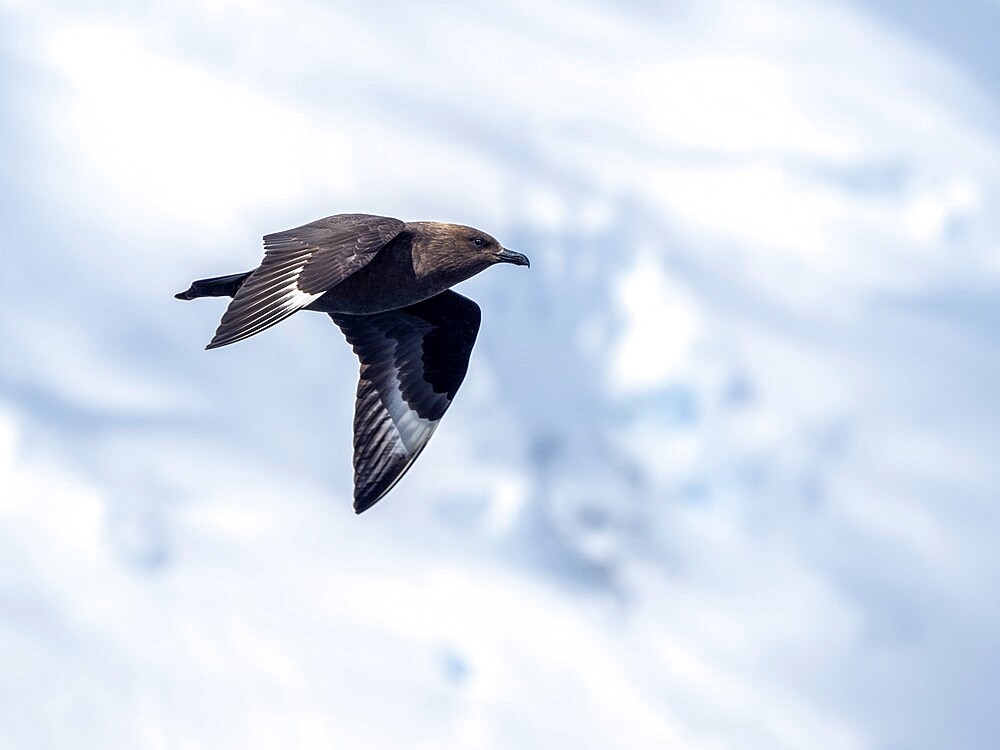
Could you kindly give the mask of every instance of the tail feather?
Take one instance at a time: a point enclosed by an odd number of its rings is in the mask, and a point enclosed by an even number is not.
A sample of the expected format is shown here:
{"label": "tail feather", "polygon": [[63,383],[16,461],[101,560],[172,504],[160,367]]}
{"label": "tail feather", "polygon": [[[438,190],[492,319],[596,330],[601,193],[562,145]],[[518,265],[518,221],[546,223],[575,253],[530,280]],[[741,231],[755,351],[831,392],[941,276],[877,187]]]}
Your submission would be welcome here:
{"label": "tail feather", "polygon": [[190,300],[202,297],[234,296],[252,272],[245,272],[238,274],[216,277],[194,281],[186,291],[176,294],[175,298],[183,300]]}

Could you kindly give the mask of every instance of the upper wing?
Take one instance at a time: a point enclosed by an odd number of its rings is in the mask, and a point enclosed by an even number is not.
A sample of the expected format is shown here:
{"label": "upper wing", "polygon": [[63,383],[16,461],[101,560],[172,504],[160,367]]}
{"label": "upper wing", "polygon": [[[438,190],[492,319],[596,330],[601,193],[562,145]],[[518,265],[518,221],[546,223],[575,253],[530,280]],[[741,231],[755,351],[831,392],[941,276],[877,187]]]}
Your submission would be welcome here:
{"label": "upper wing", "polygon": [[241,340],[272,326],[313,301],[348,276],[366,265],[380,249],[402,231],[405,225],[397,219],[363,214],[344,214],[328,217],[291,230],[264,236],[265,258],[240,288],[224,314],[214,337],[207,348],[212,349]]}
{"label": "upper wing", "polygon": [[406,472],[426,445],[465,377],[471,352],[479,330],[481,313],[476,303],[452,291],[446,291],[422,302],[396,310],[368,315],[331,314],[331,318],[343,331],[361,362],[354,423],[355,512],[361,513],[382,498]]}

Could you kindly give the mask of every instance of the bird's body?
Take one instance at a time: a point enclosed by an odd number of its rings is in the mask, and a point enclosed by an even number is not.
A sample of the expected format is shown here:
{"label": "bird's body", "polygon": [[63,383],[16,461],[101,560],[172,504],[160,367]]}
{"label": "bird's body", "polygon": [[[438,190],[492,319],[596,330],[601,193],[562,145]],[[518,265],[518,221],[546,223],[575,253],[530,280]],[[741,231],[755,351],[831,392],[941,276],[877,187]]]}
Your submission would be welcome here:
{"label": "bird's body", "polygon": [[354,424],[355,510],[360,513],[382,498],[406,472],[426,444],[462,382],[481,319],[478,305],[449,289],[497,262],[529,265],[527,257],[504,249],[495,239],[471,227],[433,222],[410,222],[363,214],[342,214],[264,237],[265,260],[251,272],[196,281],[176,297],[233,296],[209,348],[216,348],[247,338],[277,323],[300,309],[327,313],[342,330],[361,360]]}
{"label": "bird's body", "polygon": [[329,313],[368,314],[400,308],[424,300],[448,289],[491,265],[485,257],[480,263],[450,263],[449,242],[453,232],[460,231],[464,234],[483,235],[476,230],[458,225],[443,225],[430,222],[411,222],[377,252],[369,263],[337,284],[306,308]]}

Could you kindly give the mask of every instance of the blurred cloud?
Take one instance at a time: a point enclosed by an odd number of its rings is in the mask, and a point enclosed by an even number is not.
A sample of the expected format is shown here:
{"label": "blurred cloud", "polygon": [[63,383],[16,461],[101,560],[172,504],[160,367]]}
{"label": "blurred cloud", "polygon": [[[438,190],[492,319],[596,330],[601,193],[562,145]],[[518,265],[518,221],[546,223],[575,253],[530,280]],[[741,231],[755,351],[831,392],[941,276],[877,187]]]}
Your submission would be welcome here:
{"label": "blurred cloud", "polygon": [[[983,37],[998,7],[971,0],[947,8],[887,2],[534,3],[500,0],[476,4],[153,2],[140,4],[0,3],[0,177],[5,191],[0,292],[0,526],[0,745],[7,747],[389,747],[980,748],[996,744],[1000,729],[993,707],[1000,664],[996,488],[1000,221],[990,209],[1000,194],[996,53]],[[246,270],[258,260],[259,235],[342,210],[479,224],[533,259],[530,274],[497,269],[463,285],[484,307],[483,330],[463,392],[414,471],[380,507],[358,519],[350,511],[350,419],[357,362],[324,316],[300,316],[233,349],[202,353],[222,304],[178,304],[170,295],[198,276]]]}

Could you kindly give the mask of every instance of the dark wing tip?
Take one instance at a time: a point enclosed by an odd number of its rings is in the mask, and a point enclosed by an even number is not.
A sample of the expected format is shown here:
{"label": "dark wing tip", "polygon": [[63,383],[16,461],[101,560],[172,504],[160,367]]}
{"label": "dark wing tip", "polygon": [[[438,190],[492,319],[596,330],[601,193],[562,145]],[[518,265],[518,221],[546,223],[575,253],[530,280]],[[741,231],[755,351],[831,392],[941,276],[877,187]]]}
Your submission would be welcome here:
{"label": "dark wing tip", "polygon": [[417,453],[406,460],[401,466],[397,465],[380,477],[367,476],[359,483],[359,478],[356,473],[355,479],[354,500],[353,505],[355,513],[359,515],[381,501],[408,471],[412,466],[416,457],[422,452],[423,445]]}
{"label": "dark wing tip", "polygon": [[369,495],[365,496],[363,495],[355,497],[353,506],[355,514],[359,515],[367,510],[377,503],[381,499],[382,495],[373,496]]}
{"label": "dark wing tip", "polygon": [[223,347],[236,342],[237,341],[242,340],[242,338],[230,340],[220,340],[218,336],[217,336],[205,346],[205,350],[211,350]]}

